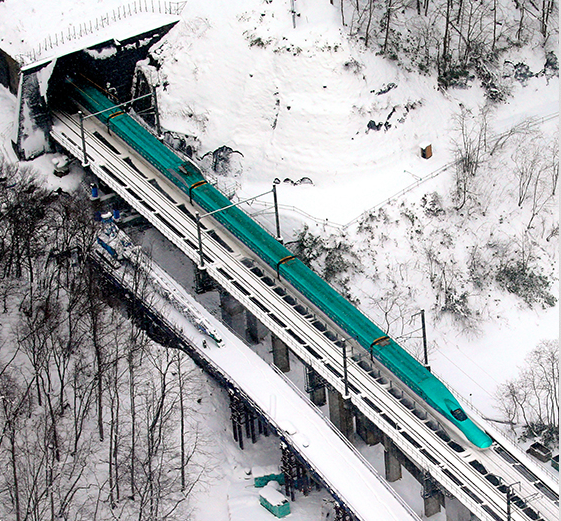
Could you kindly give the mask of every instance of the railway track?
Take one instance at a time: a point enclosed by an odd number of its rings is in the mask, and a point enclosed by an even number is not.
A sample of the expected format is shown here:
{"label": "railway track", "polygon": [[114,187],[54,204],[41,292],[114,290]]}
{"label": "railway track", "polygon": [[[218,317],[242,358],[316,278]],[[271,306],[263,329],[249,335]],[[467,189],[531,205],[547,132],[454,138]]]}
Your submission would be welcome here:
{"label": "railway track", "polygon": [[[538,469],[531,469],[497,442],[487,451],[478,451],[449,437],[443,430],[390,375],[363,356],[364,350],[350,340],[346,340],[351,356],[348,361],[348,382],[349,398],[355,407],[387,435],[404,454],[481,519],[494,521],[507,519],[507,494],[510,498],[511,520],[518,521],[537,519],[559,519],[557,484],[547,476],[541,476]],[[341,393],[345,393],[343,358],[341,342],[345,334],[293,288],[276,279],[276,275],[219,224],[207,218],[202,237],[206,268],[209,274],[331,385]],[[188,196],[162,176],[93,118],[86,120],[87,152],[92,171],[197,264],[199,258],[195,212],[201,210],[190,203]],[[52,137],[77,158],[82,159],[80,128],[77,117],[60,112],[55,114],[55,121]]]}

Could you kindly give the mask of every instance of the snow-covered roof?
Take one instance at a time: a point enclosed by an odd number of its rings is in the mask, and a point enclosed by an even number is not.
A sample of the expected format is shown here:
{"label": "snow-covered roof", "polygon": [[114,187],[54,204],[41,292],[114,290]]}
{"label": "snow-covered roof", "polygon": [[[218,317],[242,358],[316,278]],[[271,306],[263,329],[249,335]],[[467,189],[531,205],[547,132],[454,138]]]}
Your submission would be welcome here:
{"label": "snow-covered roof", "polygon": [[105,0],[101,13],[97,4],[78,3],[67,0],[31,0],[24,2],[16,0],[6,0],[0,3],[0,48],[23,66],[51,60],[84,48],[92,47],[109,40],[125,40],[138,35],[178,21],[179,2],[140,0],[125,2],[121,0]]}
{"label": "snow-covered roof", "polygon": [[287,502],[287,500],[283,494],[282,494],[272,486],[268,484],[264,487],[263,487],[259,493],[260,497],[266,500],[270,505],[275,506],[279,506]]}

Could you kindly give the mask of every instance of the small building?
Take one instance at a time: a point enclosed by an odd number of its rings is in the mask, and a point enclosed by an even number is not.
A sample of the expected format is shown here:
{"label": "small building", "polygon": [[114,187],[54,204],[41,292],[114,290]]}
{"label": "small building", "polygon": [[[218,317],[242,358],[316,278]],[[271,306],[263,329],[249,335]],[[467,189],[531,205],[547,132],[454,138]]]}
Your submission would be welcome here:
{"label": "small building", "polygon": [[268,484],[260,491],[259,498],[260,504],[278,518],[286,517],[290,513],[290,504],[283,494],[276,490],[272,484]]}
{"label": "small building", "polygon": [[256,466],[252,468],[252,474],[254,478],[254,485],[257,489],[265,486],[271,481],[275,481],[281,485],[284,485],[284,474],[280,472],[277,466],[270,466],[260,467]]}
{"label": "small building", "polygon": [[542,462],[548,462],[551,458],[552,455],[551,450],[541,443],[535,441],[527,450],[526,452]]}
{"label": "small building", "polygon": [[432,147],[431,143],[428,142],[420,143],[421,157],[425,159],[429,159],[432,155]]}

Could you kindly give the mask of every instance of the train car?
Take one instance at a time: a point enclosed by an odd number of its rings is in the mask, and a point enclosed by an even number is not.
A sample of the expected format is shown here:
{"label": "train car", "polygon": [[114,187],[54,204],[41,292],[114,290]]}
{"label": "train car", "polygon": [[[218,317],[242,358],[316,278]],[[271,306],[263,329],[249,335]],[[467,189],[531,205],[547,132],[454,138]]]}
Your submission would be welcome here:
{"label": "train car", "polygon": [[[258,224],[237,207],[230,207],[213,216],[218,221],[311,302],[321,310],[343,330],[430,406],[462,433],[468,441],[478,448],[483,449],[491,445],[492,439],[468,417],[456,399],[442,382],[410,355],[360,311],[303,263]],[[206,181],[199,170],[191,163],[186,163],[125,112],[113,104],[96,86],[85,80],[67,79],[70,95],[78,105],[93,113],[103,112],[96,116],[106,125],[109,131],[116,134],[207,212],[211,212],[231,205],[230,201]]]}

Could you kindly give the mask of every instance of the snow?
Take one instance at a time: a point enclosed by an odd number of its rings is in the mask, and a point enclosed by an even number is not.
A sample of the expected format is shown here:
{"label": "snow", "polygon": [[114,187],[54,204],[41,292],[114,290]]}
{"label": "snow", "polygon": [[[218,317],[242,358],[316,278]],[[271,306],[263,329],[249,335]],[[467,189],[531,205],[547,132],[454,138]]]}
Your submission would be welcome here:
{"label": "snow", "polygon": [[[418,202],[424,193],[449,190],[452,172],[443,168],[453,160],[451,145],[455,117],[462,107],[476,111],[485,104],[484,91],[475,84],[466,89],[438,90],[435,78],[401,70],[397,65],[348,40],[340,24],[338,6],[312,0],[297,0],[296,28],[291,27],[290,0],[209,0],[186,3],[180,22],[152,52],[161,62],[159,97],[163,128],[196,136],[201,144],[199,156],[224,144],[243,153],[240,200],[267,191],[276,177],[282,181],[278,188],[284,238],[291,241],[293,230],[307,222],[315,233],[348,233],[351,241],[357,241],[352,223],[363,213],[410,187],[411,191],[399,200]],[[428,315],[429,338],[438,347],[429,360],[434,371],[486,417],[497,418],[495,394],[499,385],[516,376],[528,352],[542,339],[559,338],[559,307],[530,310],[509,294],[501,293],[487,307],[488,316],[477,336],[466,335],[448,321],[435,322]],[[54,0],[32,1],[6,0],[0,3],[0,48],[17,56],[31,52],[57,31],[65,32],[126,4],[120,0]],[[548,118],[558,112],[559,78],[533,77],[524,85],[512,82],[512,96],[492,112],[491,125],[496,133],[504,132],[528,119]],[[110,38],[122,38],[171,18],[156,14],[143,14],[115,22],[96,33],[63,44],[39,56],[46,59]],[[10,141],[14,127],[15,99],[0,86],[0,154],[13,160]],[[54,176],[52,160],[42,156],[30,164],[44,175],[46,186],[75,190],[81,178],[80,168],[72,164],[70,174],[61,179]],[[313,447],[316,438],[296,427],[296,420],[283,411],[277,395],[269,393],[264,408],[278,421],[291,423],[303,446]],[[534,73],[544,66],[544,50],[537,45],[511,50],[507,60],[526,63]],[[215,490],[200,521],[225,518],[224,489]],[[500,186],[489,208],[489,228],[498,221],[501,193],[510,187]],[[401,234],[388,243],[388,254],[398,256],[404,251]],[[547,135],[556,135],[557,115],[540,125]],[[428,161],[420,157],[420,144],[431,143],[433,155]],[[556,281],[552,292],[558,296],[558,254],[551,257]],[[368,122],[392,124],[388,131],[368,129]],[[418,302],[430,308],[428,293],[420,286]],[[308,176],[314,185],[284,183],[285,178],[295,181]],[[366,297],[376,294],[370,285],[360,287]],[[231,353],[226,349],[212,354],[224,358]],[[257,514],[245,518],[232,515],[232,519],[259,519]],[[233,487],[229,507],[235,511]],[[264,208],[257,200],[251,211]],[[247,493],[255,499],[257,492]]]}
{"label": "snow", "polygon": [[66,1],[21,2],[17,0],[5,0],[0,6],[0,48],[26,65],[35,62],[44,61],[110,40],[123,40],[130,37],[177,20],[177,16],[166,14],[163,8],[164,2],[157,3],[153,9],[149,1],[144,12],[135,12],[136,2],[123,2],[119,0],[101,0],[95,3],[82,1],[74,2]]}
{"label": "snow", "polygon": [[287,498],[273,487],[275,486],[269,483],[264,487],[260,490],[259,495],[269,503],[273,506],[279,506],[287,502]]}
{"label": "snow", "polygon": [[267,466],[252,466],[251,472],[253,477],[261,477],[268,476],[274,474],[279,474],[279,470],[278,466],[272,465]]}
{"label": "snow", "polygon": [[[208,2],[203,5],[189,5],[184,12],[186,23],[176,29],[155,53],[162,57],[162,72],[168,84],[160,99],[163,126],[179,131],[197,133],[204,153],[224,143],[245,155],[240,199],[268,190],[274,178],[296,180],[307,175],[315,184],[294,186],[283,183],[278,186],[279,203],[299,208],[317,218],[317,223],[285,210],[281,227],[289,241],[291,228],[303,220],[319,231],[326,228],[320,224],[348,223],[365,211],[442,168],[454,159],[449,149],[454,117],[462,106],[475,111],[484,104],[484,93],[476,84],[465,90],[438,91],[434,77],[403,72],[394,64],[351,43],[340,32],[337,10],[327,4],[302,0],[297,7],[301,14],[293,31],[286,3],[245,2],[236,12],[236,2]],[[443,331],[430,331],[440,348],[431,362],[435,371],[488,416],[496,417],[495,396],[497,386],[516,374],[526,354],[542,338],[558,337],[558,307],[537,311],[525,309],[508,296],[502,295],[503,304],[498,308],[500,319],[486,323],[477,338],[467,337],[443,323],[430,325]],[[529,118],[542,118],[558,112],[558,78],[533,78],[526,87],[514,86],[513,96],[493,114],[491,124],[498,134]],[[410,102],[418,105],[386,132],[367,130],[368,120],[384,121],[393,106],[401,111]],[[526,60],[534,72],[543,67],[543,50],[516,51],[509,58],[514,62]],[[413,198],[443,186],[444,173],[410,193]],[[431,142],[433,155],[428,161],[420,157],[419,143]],[[344,66],[353,61],[361,65],[358,75]],[[398,86],[381,95],[375,94],[392,82]],[[259,37],[266,45],[251,45]],[[496,364],[497,360],[509,360],[504,364]]]}
{"label": "snow", "polygon": [[[157,266],[153,264],[158,274],[153,283],[153,306],[157,307],[171,324],[180,330],[198,346],[201,355],[210,360],[225,373],[230,381],[245,392],[300,453],[304,455],[320,475],[349,505],[353,505],[361,519],[376,521],[396,521],[411,517],[404,510],[404,505],[385,483],[382,477],[371,470],[355,453],[349,453],[347,444],[311,406],[293,391],[292,387],[258,355],[233,333],[218,325],[216,318]],[[224,341],[219,344],[209,343],[204,347],[205,335],[197,328],[192,319],[184,316],[182,311],[186,304],[218,330]],[[280,504],[281,494],[270,487],[264,496],[273,505]],[[162,298],[163,293],[173,295],[173,300]],[[374,516],[371,506],[374,501],[378,506]],[[161,285],[163,292],[155,284]],[[140,265],[148,264],[141,260]]]}

